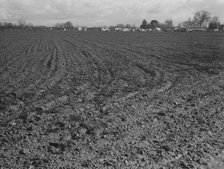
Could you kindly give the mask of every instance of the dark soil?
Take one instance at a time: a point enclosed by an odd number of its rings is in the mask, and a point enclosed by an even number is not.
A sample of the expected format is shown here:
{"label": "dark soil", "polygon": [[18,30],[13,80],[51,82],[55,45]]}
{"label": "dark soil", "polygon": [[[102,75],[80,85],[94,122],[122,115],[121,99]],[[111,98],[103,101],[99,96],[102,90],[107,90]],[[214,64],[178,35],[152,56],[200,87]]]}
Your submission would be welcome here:
{"label": "dark soil", "polygon": [[80,169],[84,168],[95,169],[111,168],[122,169],[138,168],[149,169],[224,169],[224,33],[143,33],[77,32],[44,31],[10,32],[0,32],[0,169],[18,169],[23,168],[32,169],[41,168],[52,169],[57,168]]}

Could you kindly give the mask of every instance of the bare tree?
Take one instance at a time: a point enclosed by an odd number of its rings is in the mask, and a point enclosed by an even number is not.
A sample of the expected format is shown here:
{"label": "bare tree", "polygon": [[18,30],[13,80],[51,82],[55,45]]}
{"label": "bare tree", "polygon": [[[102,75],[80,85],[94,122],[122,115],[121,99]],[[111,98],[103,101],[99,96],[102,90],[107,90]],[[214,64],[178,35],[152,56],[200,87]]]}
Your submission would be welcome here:
{"label": "bare tree", "polygon": [[173,27],[173,20],[172,19],[168,19],[164,22],[164,26],[165,25],[168,27]]}
{"label": "bare tree", "polygon": [[214,16],[211,21],[211,22],[220,23],[220,21],[219,17],[215,16]]}
{"label": "bare tree", "polygon": [[173,31],[174,29],[173,20],[169,19],[167,19],[164,23],[160,23],[159,26],[162,30],[162,31],[167,32]]}
{"label": "bare tree", "polygon": [[191,28],[195,26],[196,26],[194,20],[193,20],[190,18],[189,17],[186,21],[182,22],[182,26],[185,28]]}
{"label": "bare tree", "polygon": [[146,19],[143,19],[142,24],[141,23],[140,28],[145,29],[147,28],[147,23]]}
{"label": "bare tree", "polygon": [[210,14],[211,16],[210,12],[203,10],[196,12],[194,16],[193,22],[195,22],[199,27],[206,26],[207,26],[207,24],[211,18]]}
{"label": "bare tree", "polygon": [[209,24],[209,29],[219,29],[219,28],[221,24],[219,18],[216,16],[214,16]]}

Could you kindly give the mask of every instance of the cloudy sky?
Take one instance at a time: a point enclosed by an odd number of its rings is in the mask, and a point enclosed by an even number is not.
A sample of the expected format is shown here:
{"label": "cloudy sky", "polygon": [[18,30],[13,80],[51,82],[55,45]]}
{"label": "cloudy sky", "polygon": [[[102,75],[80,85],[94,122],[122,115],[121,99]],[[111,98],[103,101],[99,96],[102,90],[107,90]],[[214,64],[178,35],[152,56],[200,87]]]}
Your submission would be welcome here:
{"label": "cloudy sky", "polygon": [[0,0],[0,21],[17,22],[19,18],[25,19],[27,23],[31,23],[35,25],[45,25],[50,26],[60,22],[71,21],[74,26],[83,25],[88,26],[92,26],[115,25],[120,23],[127,24],[135,24],[138,26],[144,18],[149,21],[153,19],[156,19],[161,22],[169,18],[174,20],[175,24],[188,18],[193,16],[194,13],[199,10],[207,10],[213,15],[219,16],[222,23],[224,22],[224,0]]}

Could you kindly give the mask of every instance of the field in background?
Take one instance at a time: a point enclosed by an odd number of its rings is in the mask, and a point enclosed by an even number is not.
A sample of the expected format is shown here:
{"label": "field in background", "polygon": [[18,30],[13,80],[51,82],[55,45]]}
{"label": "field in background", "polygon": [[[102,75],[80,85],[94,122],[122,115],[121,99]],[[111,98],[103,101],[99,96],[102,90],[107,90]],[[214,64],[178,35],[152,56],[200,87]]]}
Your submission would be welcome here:
{"label": "field in background", "polygon": [[6,32],[0,32],[0,152],[0,168],[54,168],[58,167],[73,168],[139,168],[193,168],[198,166],[202,169],[219,167],[224,165],[224,136],[223,126],[224,120],[224,34],[216,32],[172,33],[157,33],[87,32],[65,32],[55,31],[37,32],[33,31],[21,32]]}

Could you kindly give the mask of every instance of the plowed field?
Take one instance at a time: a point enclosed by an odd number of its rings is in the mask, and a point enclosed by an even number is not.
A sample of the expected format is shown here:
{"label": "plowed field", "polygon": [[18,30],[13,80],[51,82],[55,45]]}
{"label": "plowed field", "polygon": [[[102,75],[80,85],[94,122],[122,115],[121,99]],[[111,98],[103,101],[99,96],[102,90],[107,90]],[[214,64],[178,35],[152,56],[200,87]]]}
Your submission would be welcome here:
{"label": "plowed field", "polygon": [[124,169],[189,169],[193,168],[206,169],[224,169],[224,33],[152,33],[68,32],[47,31],[39,32],[0,32],[0,169],[41,168],[52,169],[57,168],[80,169],[84,168],[97,169],[109,168]]}

